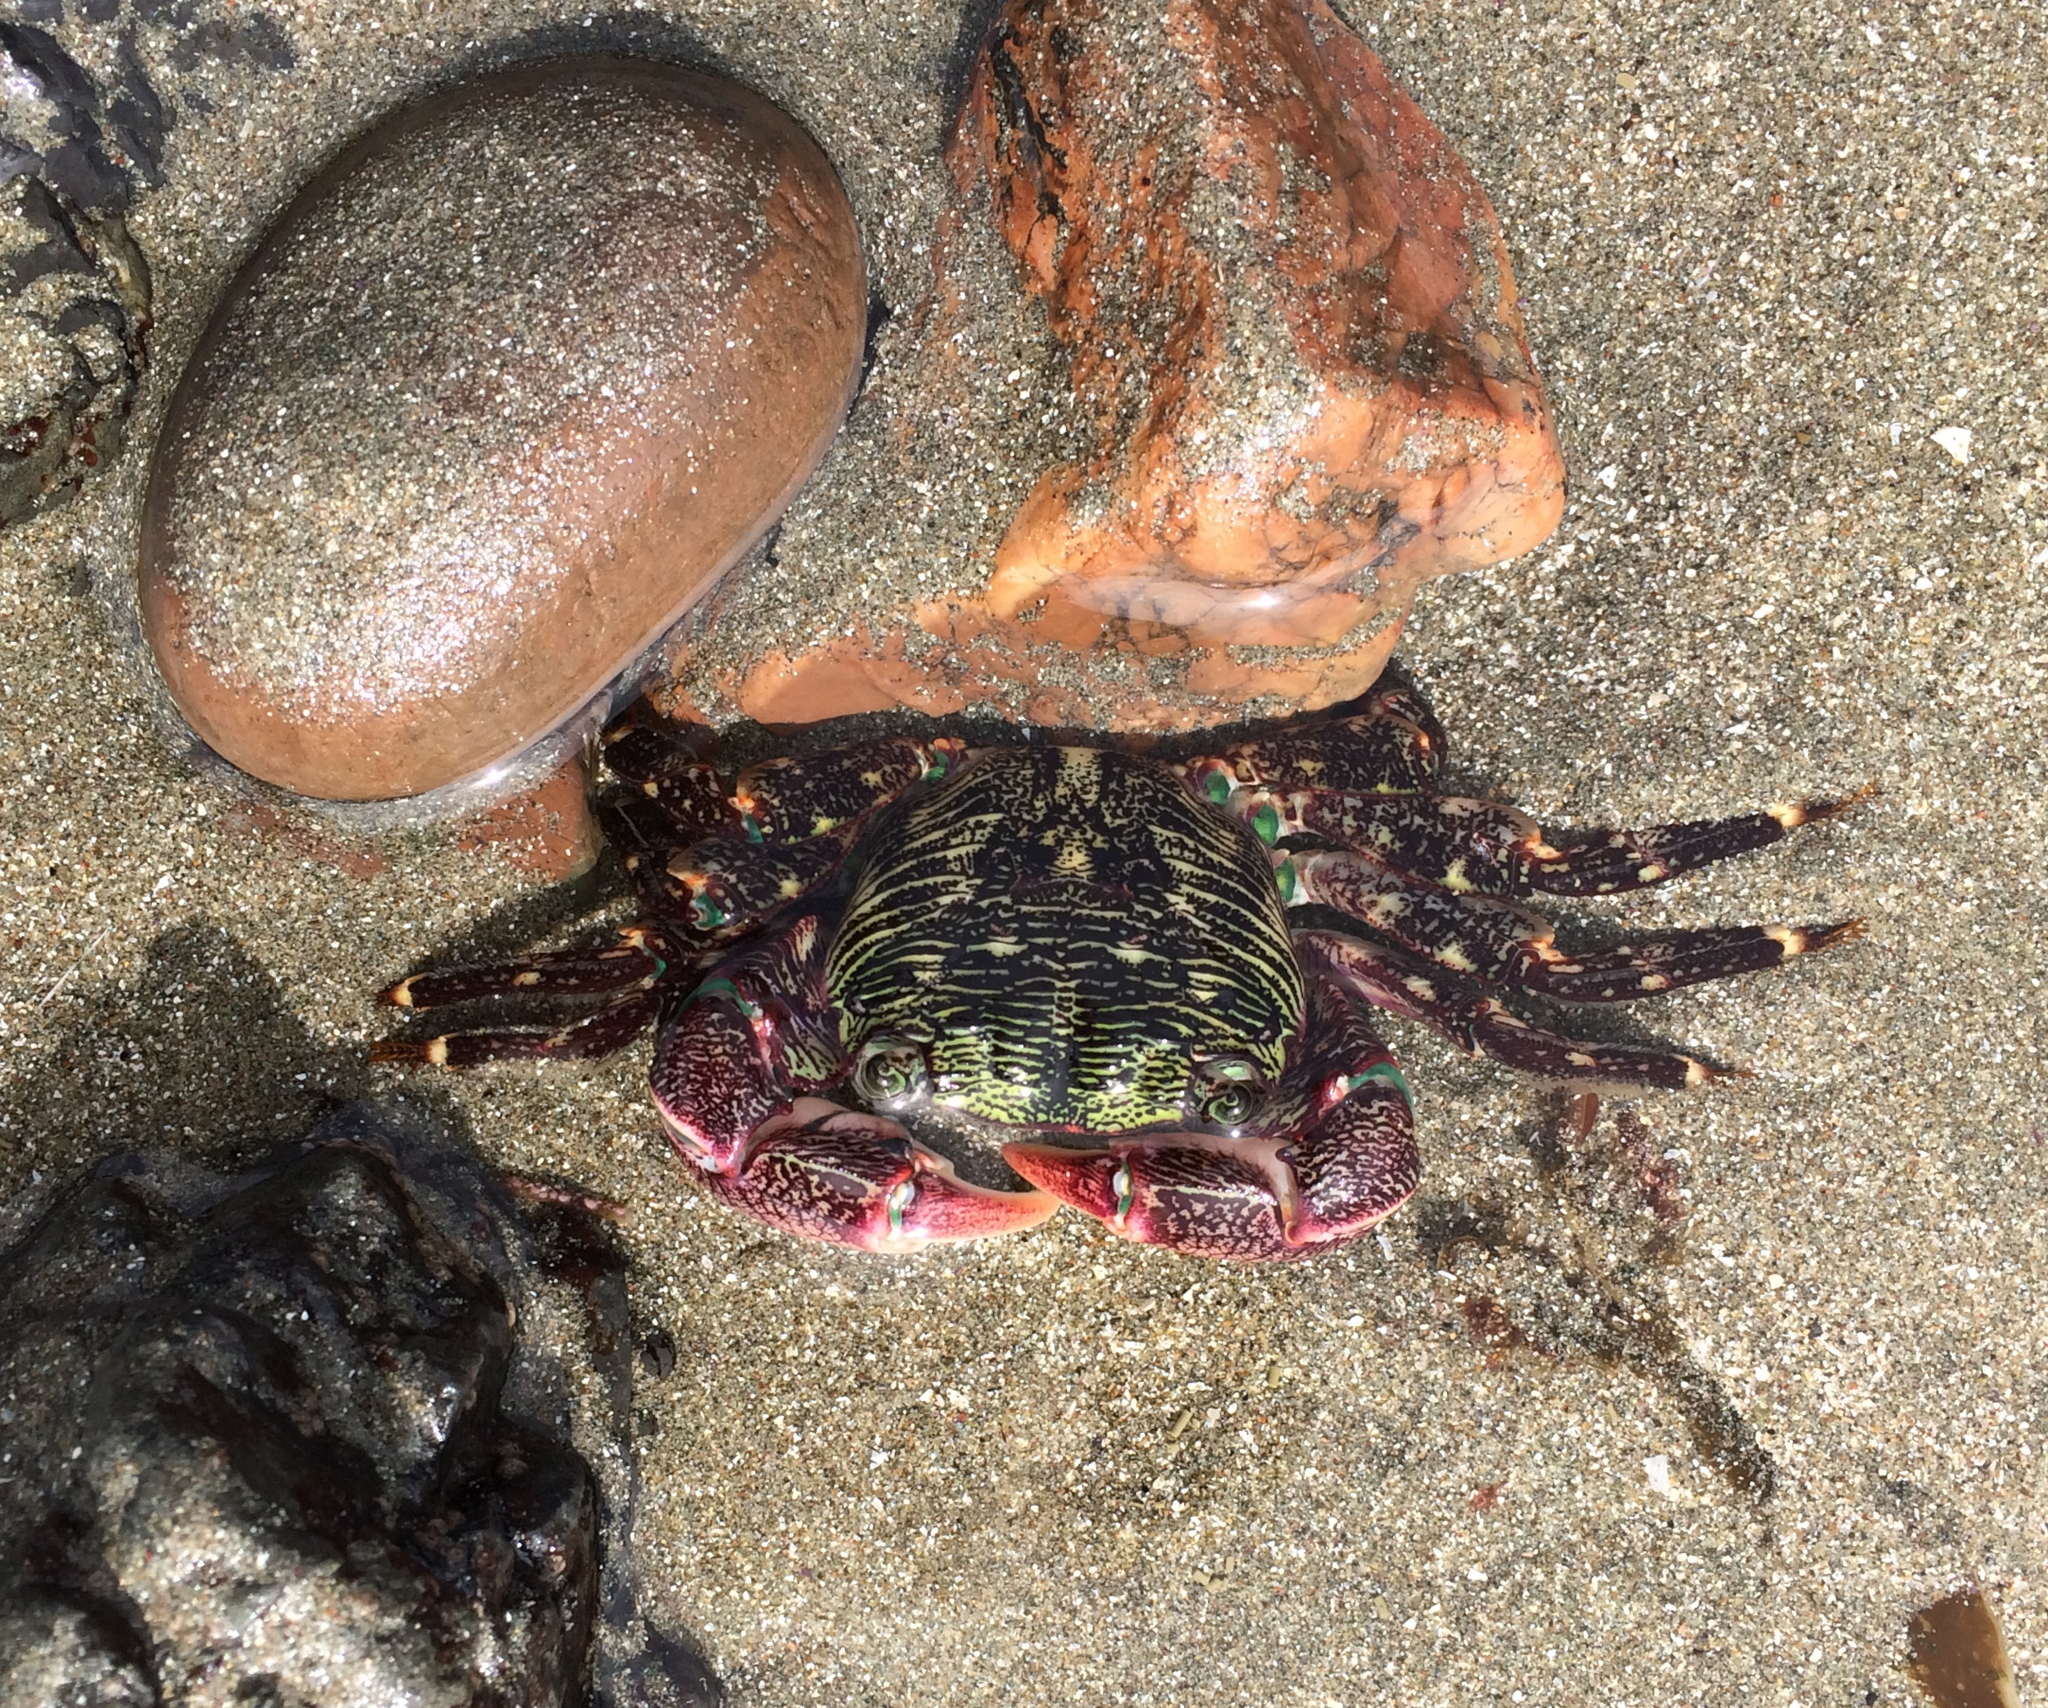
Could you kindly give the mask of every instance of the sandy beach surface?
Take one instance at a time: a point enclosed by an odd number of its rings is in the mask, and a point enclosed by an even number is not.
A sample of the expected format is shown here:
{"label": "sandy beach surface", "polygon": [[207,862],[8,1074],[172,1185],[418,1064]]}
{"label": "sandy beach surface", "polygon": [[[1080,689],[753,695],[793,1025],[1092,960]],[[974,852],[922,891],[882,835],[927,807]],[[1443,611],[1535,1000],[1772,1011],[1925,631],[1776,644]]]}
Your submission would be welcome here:
{"label": "sandy beach surface", "polygon": [[[1702,816],[1879,784],[1867,810],[1656,894],[1557,912],[1569,927],[1868,917],[1863,944],[1600,1022],[1604,1034],[1676,1038],[1748,1075],[1601,1115],[1576,1139],[1551,1092],[1390,1026],[1418,1089],[1428,1179],[1383,1238],[1290,1270],[1212,1267],[1120,1244],[1072,1215],[1031,1238],[887,1261],[792,1245],[688,1194],[667,1162],[641,1087],[646,1055],[425,1081],[363,1065],[374,989],[432,955],[568,939],[619,902],[596,880],[549,891],[435,829],[376,837],[258,804],[188,761],[123,618],[144,458],[133,450],[72,505],[0,534],[0,1187],[33,1191],[107,1150],[172,1145],[219,1159],[302,1129],[334,1099],[403,1088],[434,1098],[493,1160],[627,1200],[640,1323],[674,1335],[675,1372],[643,1390],[639,1568],[652,1602],[696,1635],[747,1708],[960,1704],[1880,1704],[1914,1699],[1900,1668],[1908,1612],[1963,1584],[1984,1585],[2002,1612],[2023,1701],[2048,1691],[2048,1081],[2042,1013],[2048,561],[2048,13],[2040,5],[1447,3],[1347,10],[1490,187],[1515,258],[1575,487],[1563,526],[1536,554],[1424,592],[1403,655],[1451,732],[1454,782],[1575,826]],[[945,187],[937,150],[973,24],[937,0],[740,0],[613,13],[485,0],[305,0],[268,10],[290,54],[243,52],[251,11],[123,5],[113,20],[45,22],[83,64],[112,73],[123,28],[178,116],[131,223],[156,268],[154,358],[135,423],[143,447],[217,291],[297,183],[358,128],[462,64],[574,43],[672,52],[741,74],[803,120],[845,174],[884,299],[915,303]],[[759,599],[842,585],[898,551],[897,510],[863,480],[856,429],[801,503]],[[931,481],[983,505],[899,493],[900,514],[985,553],[1038,452],[983,436]],[[901,358],[902,314],[881,335],[878,375]]]}

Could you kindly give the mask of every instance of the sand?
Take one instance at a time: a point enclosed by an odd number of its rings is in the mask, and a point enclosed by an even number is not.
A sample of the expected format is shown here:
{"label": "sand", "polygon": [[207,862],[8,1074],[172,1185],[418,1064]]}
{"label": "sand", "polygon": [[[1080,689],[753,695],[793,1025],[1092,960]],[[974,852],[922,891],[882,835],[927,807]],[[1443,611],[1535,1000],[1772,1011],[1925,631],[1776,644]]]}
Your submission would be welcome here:
{"label": "sand", "polygon": [[[1641,1105],[1560,1146],[1555,1096],[1398,1028],[1419,1094],[1428,1180],[1382,1241],[1288,1271],[1211,1267],[1121,1245],[1072,1216],[1033,1238],[910,1261],[843,1256],[774,1238],[681,1190],[643,1103],[639,1052],[596,1067],[503,1067],[429,1088],[491,1158],[629,1200],[639,1319],[675,1336],[675,1374],[646,1388],[640,1569],[655,1603],[700,1637],[742,1704],[1784,1704],[1899,1703],[1908,1612],[1970,1582],[1997,1601],[2023,1694],[2048,1689],[2043,1182],[2041,758],[2048,568],[2047,13],[1877,2],[1861,8],[1401,6],[1351,14],[1490,186],[1516,259],[1576,488],[1564,525],[1538,553],[1424,592],[1404,654],[1451,732],[1457,783],[1519,800],[1561,826],[1699,815],[1879,783],[1872,808],[1657,895],[1559,913],[1568,925],[1869,918],[1867,942],[1786,971],[1681,995],[1602,1027],[1684,1041],[1750,1075]],[[363,1066],[373,990],[427,955],[566,936],[602,888],[543,891],[433,830],[369,840],[311,819],[269,820],[173,740],[121,617],[142,459],[131,454],[71,507],[0,535],[0,746],[8,776],[0,912],[0,1181],[18,1193],[110,1148],[170,1144],[225,1157],[397,1076]],[[296,64],[211,58],[149,21],[137,49],[182,102],[164,170],[133,222],[157,270],[156,364],[137,413],[142,444],[225,276],[306,171],[367,120],[484,43],[584,31],[576,8],[307,2],[280,15]],[[954,6],[797,0],[622,15],[751,78],[812,128],[845,172],[884,295],[914,302],[943,185],[935,153],[962,25]],[[867,502],[780,563],[781,599],[887,554],[888,507]],[[965,442],[943,481],[1013,494],[1028,477],[999,442]],[[804,502],[815,517],[860,477],[841,457]],[[111,65],[115,26],[72,23],[64,39]]]}

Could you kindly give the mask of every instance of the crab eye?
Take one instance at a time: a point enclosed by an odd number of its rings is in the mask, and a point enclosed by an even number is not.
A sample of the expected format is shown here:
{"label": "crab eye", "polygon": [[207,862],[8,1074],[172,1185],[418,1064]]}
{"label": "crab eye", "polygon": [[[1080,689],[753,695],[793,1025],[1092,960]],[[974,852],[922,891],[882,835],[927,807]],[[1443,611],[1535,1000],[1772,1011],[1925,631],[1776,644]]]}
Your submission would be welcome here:
{"label": "crab eye", "polygon": [[1267,1089],[1256,1067],[1241,1057],[1216,1057],[1198,1065],[1195,1071],[1192,1100],[1204,1120],[1223,1127],[1238,1127],[1250,1120],[1264,1101]]}
{"label": "crab eye", "polygon": [[852,1087],[861,1098],[872,1106],[887,1107],[904,1105],[922,1095],[929,1088],[929,1074],[921,1047],[914,1042],[899,1036],[884,1036],[871,1040],[863,1049],[851,1075]]}

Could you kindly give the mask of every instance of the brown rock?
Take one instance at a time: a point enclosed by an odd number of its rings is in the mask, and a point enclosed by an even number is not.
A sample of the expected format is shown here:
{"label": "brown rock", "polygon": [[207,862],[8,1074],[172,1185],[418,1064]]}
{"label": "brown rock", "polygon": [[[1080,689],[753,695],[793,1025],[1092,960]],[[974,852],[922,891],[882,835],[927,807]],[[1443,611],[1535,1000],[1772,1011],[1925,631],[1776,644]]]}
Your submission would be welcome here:
{"label": "brown rock", "polygon": [[[971,579],[818,631],[814,644],[768,647],[712,676],[712,694],[767,722],[796,722],[897,705],[938,712],[990,701],[1052,726],[1167,729],[1322,705],[1364,690],[1383,666],[1420,582],[1530,549],[1553,528],[1563,506],[1562,464],[1524,336],[1507,255],[1486,196],[1446,141],[1322,0],[1010,0],[980,57],[948,152],[961,202],[939,246],[938,281],[919,336],[936,350],[963,343],[981,299],[947,261],[991,218],[1063,358],[1031,383],[1069,399],[1071,452],[1042,470]],[[942,383],[928,387],[933,413],[959,407]]]}
{"label": "brown rock", "polygon": [[413,796],[493,776],[604,692],[771,523],[825,450],[846,407],[861,348],[866,303],[858,233],[831,164],[795,123],[756,94],[707,76],[639,63],[587,60],[522,69],[400,114],[350,149],[301,192],[231,286],[178,388],[158,449],[145,518],[141,595],[147,629],[174,697],[202,738],[245,771],[308,795],[350,800]]}

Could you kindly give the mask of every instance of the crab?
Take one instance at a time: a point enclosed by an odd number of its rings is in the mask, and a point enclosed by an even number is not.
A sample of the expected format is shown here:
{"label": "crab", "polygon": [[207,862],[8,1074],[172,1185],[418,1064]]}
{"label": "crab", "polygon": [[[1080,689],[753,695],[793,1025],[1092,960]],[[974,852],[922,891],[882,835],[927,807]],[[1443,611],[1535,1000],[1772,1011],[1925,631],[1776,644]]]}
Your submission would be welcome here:
{"label": "crab", "polygon": [[[1446,741],[1426,702],[1405,683],[1385,682],[1338,714],[1178,760],[1100,747],[890,737],[754,766],[728,791],[715,766],[642,726],[608,749],[630,801],[611,821],[645,914],[608,944],[479,969],[416,972],[382,994],[408,1010],[512,994],[600,999],[593,1013],[554,1030],[468,1030],[377,1046],[375,1057],[459,1067],[501,1058],[603,1056],[655,1027],[650,1086],[663,1131],[689,1176],[714,1198],[776,1230],[879,1252],[1020,1232],[1070,1205],[1124,1238],[1207,1259],[1284,1260],[1324,1253],[1366,1234],[1412,1195],[1421,1175],[1411,1087],[1374,1023],[1379,1010],[1434,1028],[1473,1054],[1552,1078],[1678,1089],[1718,1071],[1680,1052],[1551,1031],[1509,1006],[1518,994],[1578,1005],[1628,1000],[1780,964],[1858,936],[1861,921],[1672,931],[1600,950],[1566,951],[1522,896],[1605,896],[1659,883],[1840,813],[1851,801],[1805,801],[1722,819],[1584,834],[1562,847],[1514,807],[1437,792]],[[998,1186],[963,1177],[960,1155],[993,1136],[1009,1172]]]}

